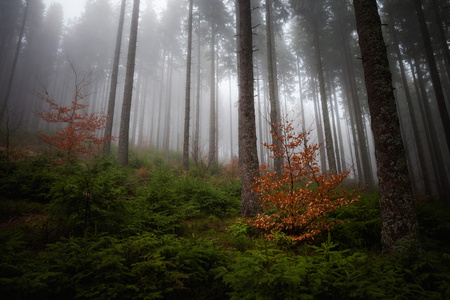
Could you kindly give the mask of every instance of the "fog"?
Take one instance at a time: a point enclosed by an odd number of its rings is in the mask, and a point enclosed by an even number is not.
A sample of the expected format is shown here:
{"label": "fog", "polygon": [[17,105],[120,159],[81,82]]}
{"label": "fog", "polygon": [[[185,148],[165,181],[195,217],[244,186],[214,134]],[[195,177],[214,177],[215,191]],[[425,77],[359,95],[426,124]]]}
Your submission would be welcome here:
{"label": "fog", "polygon": [[[328,169],[324,145],[325,131],[322,104],[326,104],[338,170],[352,169],[351,176],[363,186],[376,183],[375,157],[353,8],[350,1],[325,0],[321,1],[278,0],[272,2],[273,55],[276,92],[283,118],[293,120],[297,130],[311,131],[312,141],[322,144],[320,158],[322,169]],[[55,132],[59,124],[49,124],[35,115],[36,110],[46,110],[46,104],[38,97],[46,90],[54,100],[62,105],[70,105],[77,91],[81,92],[90,112],[107,112],[121,1],[87,0],[79,15],[64,16],[63,6],[57,1],[32,0],[24,21],[25,1],[5,0],[0,3],[0,98],[2,105],[2,127],[9,120],[24,132],[15,143],[19,146],[39,145],[38,132]],[[409,170],[417,193],[446,194],[449,186],[449,144],[442,133],[448,131],[439,104],[443,100],[449,112],[450,84],[449,28],[450,12],[447,0],[422,1],[430,38],[422,35],[413,1],[384,0],[379,3],[396,95],[404,143],[407,148]],[[130,145],[137,149],[152,147],[166,153],[172,152],[181,153],[183,145],[187,38],[188,0],[168,0],[166,7],[156,0],[141,0],[130,126]],[[198,160],[209,154],[211,119],[215,124],[215,140],[218,163],[225,164],[238,154],[238,83],[237,76],[235,3],[231,0],[194,0],[191,85],[190,151],[193,156],[198,149]],[[255,99],[259,162],[271,163],[268,152],[262,144],[271,141],[266,15],[266,1],[253,0]],[[121,114],[129,42],[132,1],[126,3],[112,136],[118,136]],[[436,86],[425,45],[431,45],[441,87]],[[211,114],[211,103],[215,103],[215,112]],[[23,23],[23,36],[19,43]],[[4,133],[0,140],[5,143]],[[440,87],[442,96],[437,91]]]}

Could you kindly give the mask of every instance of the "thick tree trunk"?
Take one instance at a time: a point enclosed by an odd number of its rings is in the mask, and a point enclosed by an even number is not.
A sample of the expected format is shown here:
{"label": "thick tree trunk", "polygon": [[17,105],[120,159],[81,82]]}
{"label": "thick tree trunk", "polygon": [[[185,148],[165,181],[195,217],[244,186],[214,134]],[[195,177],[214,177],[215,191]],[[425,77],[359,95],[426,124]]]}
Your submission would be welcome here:
{"label": "thick tree trunk", "polygon": [[191,70],[192,36],[192,24],[193,4],[193,0],[190,0],[189,3],[188,32],[188,42],[187,57],[186,76],[185,99],[185,108],[184,129],[183,152],[183,170],[188,172],[189,168],[189,139],[190,133],[189,129],[190,125],[190,106],[191,76]]}
{"label": "thick tree trunk", "polygon": [[242,181],[242,190],[241,217],[249,217],[255,215],[260,207],[256,196],[252,191],[251,185],[254,181],[254,177],[259,167],[257,152],[254,98],[253,53],[251,11],[250,0],[238,0],[238,6],[239,22],[238,27],[239,43],[238,47],[239,59],[239,89],[240,93],[239,104],[240,125],[239,129],[240,133],[241,155],[242,155],[241,162],[240,173]]}
{"label": "thick tree trunk", "polygon": [[415,212],[410,179],[406,161],[406,155],[400,131],[400,127],[392,84],[392,79],[387,56],[386,49],[381,30],[381,23],[378,11],[376,0],[353,0],[360,46],[372,126],[374,136],[378,178],[379,178],[382,248],[384,253],[389,253],[417,251],[420,245],[418,224]]}
{"label": "thick tree trunk", "polygon": [[138,26],[139,12],[140,0],[134,0],[132,18],[130,32],[129,47],[128,51],[126,75],[124,93],[121,117],[120,131],[119,136],[118,159],[120,165],[125,167],[128,163],[129,143],[129,130],[130,124],[131,104],[133,88],[133,84],[135,65],[136,50]]}

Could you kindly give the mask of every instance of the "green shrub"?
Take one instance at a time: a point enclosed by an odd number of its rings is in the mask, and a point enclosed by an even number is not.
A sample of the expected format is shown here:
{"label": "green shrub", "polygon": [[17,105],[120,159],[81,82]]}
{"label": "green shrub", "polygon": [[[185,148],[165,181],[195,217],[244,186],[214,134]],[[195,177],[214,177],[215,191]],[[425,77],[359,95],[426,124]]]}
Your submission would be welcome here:
{"label": "green shrub", "polygon": [[40,155],[42,156],[31,157],[15,163],[2,163],[0,175],[0,192],[6,196],[15,199],[19,198],[20,199],[43,203],[47,203],[49,199],[48,195],[53,185],[54,181],[58,179],[58,174],[52,170],[55,167],[48,156]]}
{"label": "green shrub", "polygon": [[449,210],[442,209],[441,206],[431,203],[418,203],[416,206],[416,210],[422,242],[425,249],[440,249],[450,251],[450,243],[448,238],[450,235],[450,214]]}
{"label": "green shrub", "polygon": [[82,232],[88,228],[104,231],[109,230],[114,230],[116,226],[122,222],[124,207],[124,198],[126,194],[125,183],[126,178],[124,173],[112,159],[99,159],[92,164],[85,166],[77,164],[69,164],[61,167],[59,179],[54,183],[49,193],[52,200],[49,209],[54,216],[64,218],[68,223],[69,227],[77,232]]}
{"label": "green shrub", "polygon": [[359,201],[348,206],[344,206],[337,210],[332,216],[337,220],[346,222],[341,226],[336,226],[331,232],[334,240],[337,241],[342,249],[346,249],[350,248],[357,249],[370,249],[378,251],[381,247],[381,226],[379,206],[379,195],[376,193],[368,194],[363,192]]}
{"label": "green shrub", "polygon": [[201,214],[218,216],[235,215],[238,210],[239,212],[240,201],[228,193],[206,181],[193,177],[184,177],[180,183],[177,190],[177,194],[182,195],[183,202],[187,211],[188,215],[194,216]]}
{"label": "green shrub", "polygon": [[330,238],[319,247],[315,246],[310,248],[315,252],[310,256],[303,256],[295,255],[272,248],[266,247],[261,250],[249,250],[243,253],[237,253],[234,259],[228,267],[220,268],[219,276],[232,290],[230,299],[395,299],[440,299],[440,292],[448,291],[448,278],[442,272],[437,280],[438,286],[423,287],[421,282],[411,279],[409,268],[402,264],[398,265],[394,264],[390,260],[382,258],[371,258],[366,254],[357,252],[350,254],[346,251],[335,250],[338,244],[332,243]]}

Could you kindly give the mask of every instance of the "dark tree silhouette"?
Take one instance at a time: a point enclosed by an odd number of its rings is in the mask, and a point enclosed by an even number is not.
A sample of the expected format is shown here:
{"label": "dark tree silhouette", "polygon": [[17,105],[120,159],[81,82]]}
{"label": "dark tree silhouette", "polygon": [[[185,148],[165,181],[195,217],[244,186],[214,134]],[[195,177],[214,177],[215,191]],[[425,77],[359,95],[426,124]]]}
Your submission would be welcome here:
{"label": "dark tree silhouette", "polygon": [[126,74],[124,93],[119,137],[118,158],[119,163],[123,166],[128,165],[129,141],[129,130],[130,124],[131,104],[133,88],[133,84],[136,52],[137,37],[139,13],[140,0],[134,0],[130,34]]}
{"label": "dark tree silhouette", "polygon": [[191,79],[191,70],[192,36],[192,28],[193,0],[189,0],[189,6],[188,29],[188,40],[186,76],[185,101],[185,109],[184,132],[183,155],[183,170],[188,172],[189,168],[189,142],[190,108],[190,101]]}
{"label": "dark tree silhouette", "polygon": [[[116,41],[114,57],[113,65],[112,69],[111,82],[109,95],[108,108],[107,112],[108,116],[105,129],[105,137],[107,138],[112,136],[112,132],[114,116],[115,103],[117,86],[118,72],[121,46],[123,29],[125,10],[126,0],[122,0],[117,34]],[[104,145],[103,151],[106,156],[110,154],[111,141],[107,139]]]}

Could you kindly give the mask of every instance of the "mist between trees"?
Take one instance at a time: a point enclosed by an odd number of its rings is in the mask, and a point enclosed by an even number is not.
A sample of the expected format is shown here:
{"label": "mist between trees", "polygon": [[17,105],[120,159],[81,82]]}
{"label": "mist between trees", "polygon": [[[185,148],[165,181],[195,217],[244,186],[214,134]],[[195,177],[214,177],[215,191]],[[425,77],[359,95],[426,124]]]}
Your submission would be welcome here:
{"label": "mist between trees", "polygon": [[[351,171],[350,176],[360,186],[373,186],[377,182],[374,146],[354,13],[352,1],[325,0],[321,1],[279,0],[268,2],[256,0],[250,2],[252,7],[255,118],[259,162],[275,165],[262,143],[271,142],[270,125],[274,117],[292,119],[300,131],[311,131],[312,140],[320,144],[320,162],[322,170]],[[45,89],[58,104],[69,105],[77,92],[83,93],[87,112],[107,112],[111,94],[114,58],[118,46],[117,84],[111,135],[118,137],[123,103],[133,4],[131,0],[125,1],[123,29],[119,26],[121,1],[87,0],[82,16],[67,23],[63,23],[63,8],[58,2],[46,7],[42,0],[26,1],[5,0],[0,2],[0,84],[2,128],[20,120],[20,131],[51,133],[58,129],[32,113],[46,108],[37,95]],[[409,171],[415,192],[449,198],[449,116],[450,80],[449,29],[450,9],[446,0],[383,0],[378,3],[388,55]],[[134,147],[154,147],[166,153],[170,151],[182,152],[183,147],[186,88],[186,63],[188,40],[189,1],[169,0],[162,11],[155,9],[154,1],[141,0],[140,5],[129,124],[129,146]],[[206,159],[213,164],[228,162],[238,154],[238,99],[236,7],[233,0],[193,0],[190,86],[189,155],[195,159]],[[116,43],[119,31],[123,34]]]}

